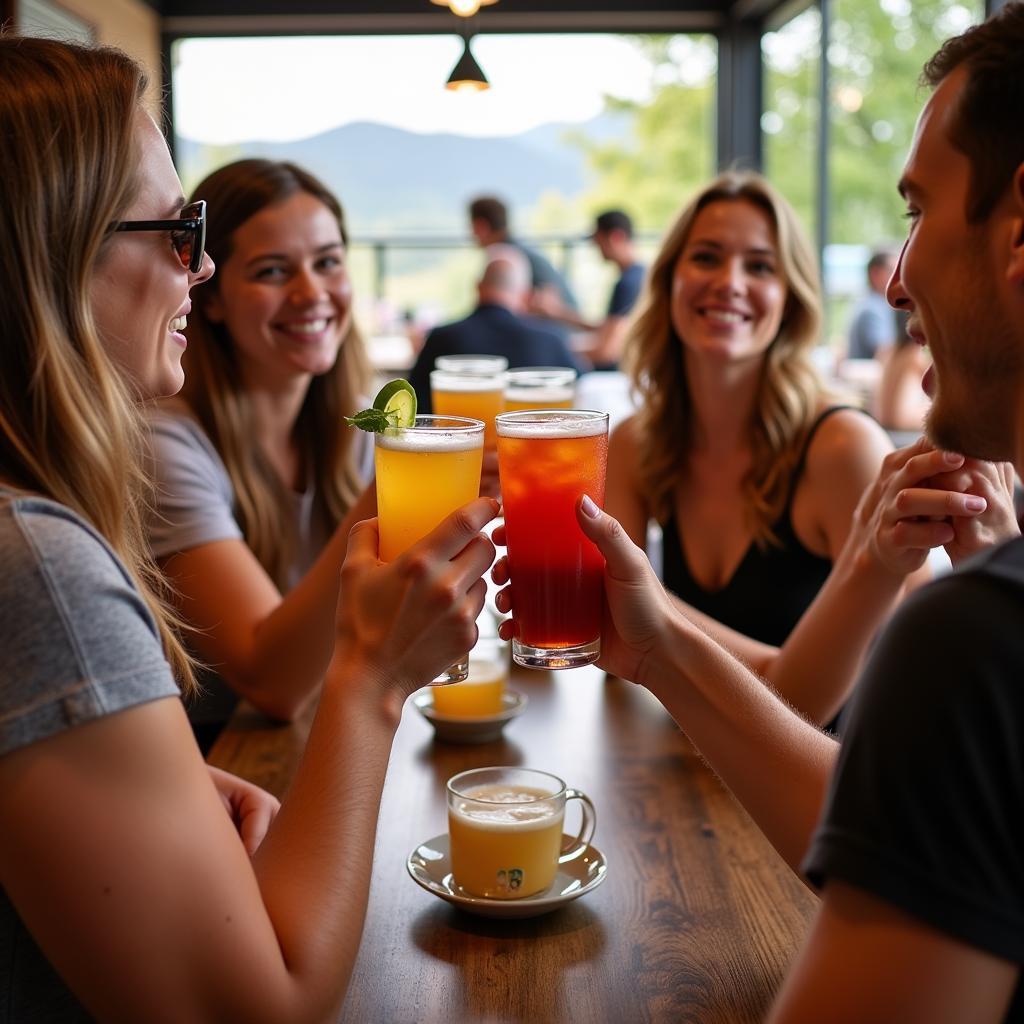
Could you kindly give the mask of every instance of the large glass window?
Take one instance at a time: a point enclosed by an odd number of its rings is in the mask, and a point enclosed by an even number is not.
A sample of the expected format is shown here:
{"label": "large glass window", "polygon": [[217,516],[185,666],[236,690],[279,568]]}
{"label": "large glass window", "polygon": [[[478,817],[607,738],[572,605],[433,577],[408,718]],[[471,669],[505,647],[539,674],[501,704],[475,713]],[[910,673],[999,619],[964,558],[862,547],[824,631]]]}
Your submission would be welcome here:
{"label": "large glass window", "polygon": [[584,239],[598,210],[618,206],[633,215],[648,252],[689,191],[713,172],[714,88],[717,54],[712,37],[577,35],[486,35],[473,38],[472,49],[493,86],[489,92],[468,95],[446,92],[443,85],[463,43],[455,36],[180,39],[172,49],[176,160],[188,191],[215,167],[247,155],[292,160],[319,175],[344,202],[353,239],[352,263],[361,321],[373,332],[399,330],[404,315],[426,324],[465,313],[473,306],[480,259],[467,230],[466,205],[477,194],[497,194],[509,204],[514,232],[531,240],[569,274],[586,315],[602,317],[614,274]]}
{"label": "large glass window", "polygon": [[[872,249],[899,245],[904,235],[903,206],[896,187],[925,94],[918,83],[923,65],[945,39],[984,19],[984,0],[832,0],[827,56],[829,73],[828,230],[824,258],[829,341],[837,356],[845,350],[845,329],[851,305],[866,289],[865,265]],[[821,30],[821,14],[816,6],[801,13],[778,31],[765,35],[766,97],[762,126],[765,140],[766,172],[796,206],[811,233],[816,235],[817,171]]]}

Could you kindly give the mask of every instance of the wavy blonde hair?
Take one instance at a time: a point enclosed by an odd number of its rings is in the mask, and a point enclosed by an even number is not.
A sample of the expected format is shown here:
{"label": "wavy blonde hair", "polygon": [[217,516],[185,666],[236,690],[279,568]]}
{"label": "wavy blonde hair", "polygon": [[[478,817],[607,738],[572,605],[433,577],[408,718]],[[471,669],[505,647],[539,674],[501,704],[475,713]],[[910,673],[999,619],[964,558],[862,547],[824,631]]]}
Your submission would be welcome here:
{"label": "wavy blonde hair", "polygon": [[[291,495],[258,445],[254,444],[253,409],[240,375],[234,343],[224,325],[212,322],[206,312],[207,298],[220,287],[217,278],[194,289],[195,300],[187,331],[190,344],[183,360],[187,375],[183,394],[223,460],[233,486],[238,520],[248,546],[279,587],[283,588],[296,551]],[[355,431],[343,426],[342,415],[351,415],[370,387],[371,369],[363,339],[353,319],[341,344],[338,359],[330,370],[313,378],[295,426],[296,439],[310,469],[315,486],[317,513],[332,533],[359,495],[361,482],[354,458]],[[304,191],[322,202],[337,220],[343,242],[349,244],[344,215],[338,200],[318,179],[294,164],[251,158],[229,164],[212,173],[194,189],[194,197],[208,200],[207,252],[221,266],[231,257],[234,232],[259,211]]]}
{"label": "wavy blonde hair", "polygon": [[749,428],[752,462],[741,487],[755,542],[762,547],[777,541],[772,528],[783,513],[801,451],[824,389],[810,361],[810,350],[817,341],[822,323],[820,278],[815,253],[791,206],[763,177],[755,173],[730,171],[713,180],[684,207],[665,239],[649,273],[643,300],[627,341],[625,364],[640,402],[636,422],[641,443],[638,474],[642,494],[654,516],[663,523],[671,513],[673,490],[685,473],[686,457],[694,443],[692,404],[681,343],[671,318],[672,284],[676,266],[698,213],[716,201],[748,201],[766,213],[775,229],[779,261],[788,293],[780,329],[767,351]]}
{"label": "wavy blonde hair", "polygon": [[0,34],[0,296],[0,476],[18,488],[53,499],[78,513],[104,536],[123,563],[153,615],[167,657],[183,691],[194,693],[193,665],[172,628],[177,621],[165,602],[165,585],[150,556],[142,523],[149,483],[143,471],[144,436],[137,396],[109,357],[93,319],[89,296],[95,269],[102,260],[112,224],[122,217],[138,191],[135,125],[146,83],[145,73],[121,51]]}

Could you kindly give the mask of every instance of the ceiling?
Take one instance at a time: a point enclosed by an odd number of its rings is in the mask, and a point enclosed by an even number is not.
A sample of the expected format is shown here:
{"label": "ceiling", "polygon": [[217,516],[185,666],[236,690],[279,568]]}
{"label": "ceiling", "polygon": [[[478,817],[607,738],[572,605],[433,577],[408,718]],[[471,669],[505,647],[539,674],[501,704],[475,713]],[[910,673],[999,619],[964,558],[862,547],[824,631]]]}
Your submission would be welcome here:
{"label": "ceiling", "polygon": [[768,26],[786,20],[810,0],[593,0],[502,0],[470,19],[461,19],[427,0],[146,0],[162,17],[164,34],[172,36],[205,34],[386,33],[450,32],[467,28],[472,32],[545,32],[578,31],[645,32],[722,31],[741,23]]}

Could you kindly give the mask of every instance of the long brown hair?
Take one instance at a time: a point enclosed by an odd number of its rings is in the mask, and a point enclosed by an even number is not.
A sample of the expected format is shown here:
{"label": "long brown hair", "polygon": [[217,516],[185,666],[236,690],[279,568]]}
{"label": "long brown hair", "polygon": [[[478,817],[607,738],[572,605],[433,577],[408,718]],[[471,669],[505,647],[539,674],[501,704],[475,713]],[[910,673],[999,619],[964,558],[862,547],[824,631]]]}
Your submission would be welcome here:
{"label": "long brown hair", "polygon": [[[206,300],[219,286],[217,278],[194,289],[195,299],[187,330],[190,344],[183,360],[186,372],[185,397],[222,458],[234,488],[237,516],[247,543],[272,578],[283,588],[295,551],[290,493],[258,445],[254,444],[253,412],[239,370],[234,343],[224,325],[212,322],[206,312]],[[332,370],[313,378],[296,423],[296,438],[315,484],[317,511],[332,532],[358,497],[361,482],[354,460],[354,431],[344,428],[341,417],[352,414],[370,386],[370,367],[362,337],[352,320]],[[303,191],[320,200],[336,218],[344,244],[349,243],[342,209],[336,198],[317,178],[292,163],[252,159],[231,163],[212,173],[194,189],[194,197],[208,200],[207,250],[217,264],[223,265],[231,257],[234,232],[259,211]]]}
{"label": "long brown hair", "polygon": [[766,212],[775,229],[780,262],[788,293],[780,330],[767,352],[749,429],[752,463],[741,487],[755,541],[762,546],[776,541],[772,528],[783,512],[798,459],[824,389],[810,361],[810,350],[818,339],[822,320],[821,290],[816,255],[791,206],[762,176],[751,172],[727,172],[711,182],[686,205],[672,226],[649,273],[644,298],[626,344],[625,363],[641,402],[636,422],[642,443],[638,473],[643,495],[654,517],[663,522],[670,515],[673,491],[685,470],[686,458],[694,443],[691,398],[682,347],[671,320],[671,292],[676,264],[699,212],[719,200],[746,200]]}
{"label": "long brown hair", "polygon": [[155,619],[166,654],[184,691],[194,686],[191,663],[169,624],[175,620],[161,599],[164,584],[149,555],[141,518],[148,487],[142,468],[143,436],[137,398],[107,353],[93,319],[88,290],[114,224],[136,196],[138,185],[133,169],[138,160],[135,131],[146,80],[144,72],[121,51],[0,34],[0,308],[0,475],[15,487],[53,499],[76,511],[104,536],[132,576]]}

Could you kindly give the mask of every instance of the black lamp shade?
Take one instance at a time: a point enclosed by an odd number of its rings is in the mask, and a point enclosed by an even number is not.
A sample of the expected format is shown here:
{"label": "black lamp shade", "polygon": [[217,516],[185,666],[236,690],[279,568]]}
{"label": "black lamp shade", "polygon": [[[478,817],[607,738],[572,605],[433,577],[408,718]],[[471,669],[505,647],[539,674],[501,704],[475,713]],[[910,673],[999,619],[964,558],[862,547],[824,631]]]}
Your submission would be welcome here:
{"label": "black lamp shade", "polygon": [[464,40],[464,50],[462,55],[451,72],[445,87],[452,90],[470,90],[481,91],[489,88],[489,83],[480,66],[471,52],[469,37]]}

